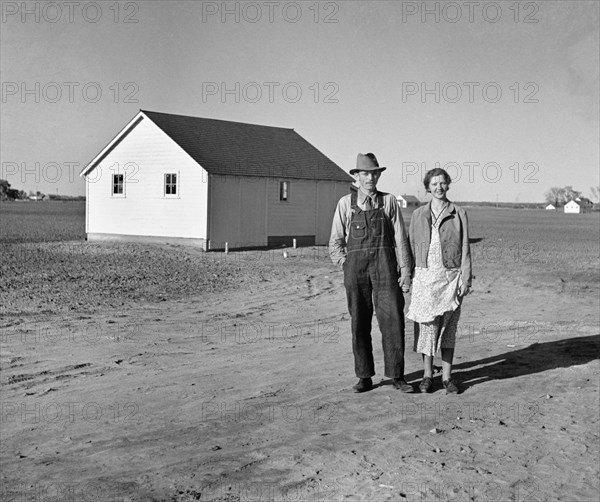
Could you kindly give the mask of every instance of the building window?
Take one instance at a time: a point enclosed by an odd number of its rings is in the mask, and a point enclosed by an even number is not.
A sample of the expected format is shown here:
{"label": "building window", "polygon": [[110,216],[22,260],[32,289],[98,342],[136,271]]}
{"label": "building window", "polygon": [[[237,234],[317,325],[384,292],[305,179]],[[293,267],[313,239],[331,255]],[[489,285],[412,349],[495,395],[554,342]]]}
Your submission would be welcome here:
{"label": "building window", "polygon": [[177,173],[166,173],[165,176],[165,183],[164,194],[167,196],[174,196],[178,194],[177,187]]}
{"label": "building window", "polygon": [[279,200],[282,201],[287,202],[289,201],[290,191],[290,183],[287,181],[281,181],[280,183]]}
{"label": "building window", "polygon": [[122,174],[113,174],[112,180],[112,195],[124,195],[124,175]]}

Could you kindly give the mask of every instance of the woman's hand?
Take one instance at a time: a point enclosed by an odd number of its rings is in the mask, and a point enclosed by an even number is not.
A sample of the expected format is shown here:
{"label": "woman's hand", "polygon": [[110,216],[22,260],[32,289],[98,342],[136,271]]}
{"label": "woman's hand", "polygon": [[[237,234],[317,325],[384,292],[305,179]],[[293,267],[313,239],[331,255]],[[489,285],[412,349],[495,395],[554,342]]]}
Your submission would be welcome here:
{"label": "woman's hand", "polygon": [[398,280],[399,286],[400,286],[403,293],[408,293],[410,290],[411,283],[411,279],[407,277],[400,277]]}
{"label": "woman's hand", "polygon": [[461,297],[465,296],[469,293],[470,289],[470,287],[469,286],[462,283],[461,283],[459,287],[458,294]]}

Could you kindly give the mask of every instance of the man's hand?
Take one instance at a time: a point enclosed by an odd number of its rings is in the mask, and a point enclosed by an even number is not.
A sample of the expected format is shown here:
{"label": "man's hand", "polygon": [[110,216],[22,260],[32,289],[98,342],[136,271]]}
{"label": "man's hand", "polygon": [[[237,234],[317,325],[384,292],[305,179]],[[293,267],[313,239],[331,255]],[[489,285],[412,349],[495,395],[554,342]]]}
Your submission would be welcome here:
{"label": "man's hand", "polygon": [[403,293],[408,293],[410,290],[411,283],[411,279],[407,277],[400,277],[398,280],[399,286],[400,286]]}

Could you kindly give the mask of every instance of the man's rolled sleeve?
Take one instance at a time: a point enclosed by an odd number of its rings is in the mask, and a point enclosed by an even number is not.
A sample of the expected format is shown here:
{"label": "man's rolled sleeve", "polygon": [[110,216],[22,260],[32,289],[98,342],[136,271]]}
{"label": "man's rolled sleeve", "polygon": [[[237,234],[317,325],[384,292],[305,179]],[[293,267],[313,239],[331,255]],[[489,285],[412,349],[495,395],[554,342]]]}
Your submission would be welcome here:
{"label": "man's rolled sleeve", "polygon": [[331,233],[329,243],[329,251],[330,257],[333,263],[341,267],[346,260],[346,234],[347,220],[345,204],[343,198],[338,203],[334,214]]}
{"label": "man's rolled sleeve", "polygon": [[472,264],[470,248],[468,224],[468,217],[466,211],[462,210],[458,214],[461,219],[461,223],[463,230],[462,252],[461,269],[463,280],[468,287],[471,287],[472,283]]}
{"label": "man's rolled sleeve", "polygon": [[400,207],[397,200],[392,195],[390,214],[390,218],[393,224],[394,230],[394,235],[396,246],[396,251],[400,277],[409,278],[411,277],[412,267],[412,257],[403,219]]}

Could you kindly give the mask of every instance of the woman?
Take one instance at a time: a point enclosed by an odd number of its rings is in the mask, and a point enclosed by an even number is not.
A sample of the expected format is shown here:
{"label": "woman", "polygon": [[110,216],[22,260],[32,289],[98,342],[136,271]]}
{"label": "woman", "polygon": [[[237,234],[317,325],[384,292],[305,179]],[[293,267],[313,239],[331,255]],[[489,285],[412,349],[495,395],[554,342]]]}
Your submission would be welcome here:
{"label": "woman", "polygon": [[433,391],[433,358],[441,347],[443,385],[447,393],[452,394],[458,393],[459,389],[451,376],[457,326],[462,298],[468,293],[472,278],[467,216],[465,211],[447,199],[451,178],[445,170],[437,168],[427,172],[423,181],[426,191],[431,193],[432,199],[429,203],[416,209],[412,216],[409,229],[409,237],[414,259],[415,266],[411,304],[407,316],[415,322],[415,335],[414,350],[423,354],[424,368],[424,377],[418,388],[424,393]]}

